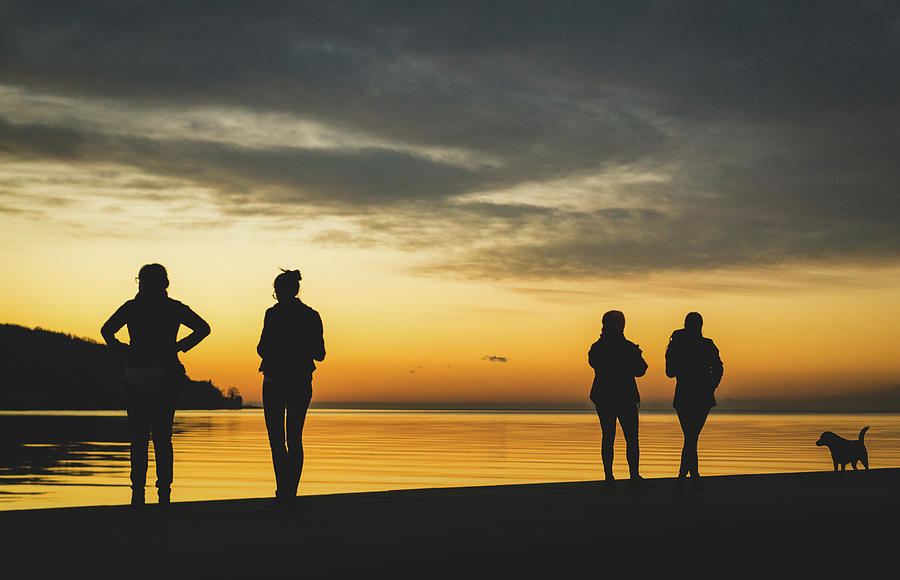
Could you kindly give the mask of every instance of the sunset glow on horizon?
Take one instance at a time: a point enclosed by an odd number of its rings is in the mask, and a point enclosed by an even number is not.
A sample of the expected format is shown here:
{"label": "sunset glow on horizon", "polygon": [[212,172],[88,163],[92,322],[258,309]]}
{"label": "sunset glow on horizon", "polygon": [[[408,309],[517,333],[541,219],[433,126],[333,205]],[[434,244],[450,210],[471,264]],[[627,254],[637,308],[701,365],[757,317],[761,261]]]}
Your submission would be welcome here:
{"label": "sunset glow on horizon", "polygon": [[666,342],[688,311],[699,311],[725,362],[721,399],[792,399],[896,389],[900,382],[900,189],[897,83],[887,71],[895,69],[900,18],[891,7],[848,14],[822,6],[815,15],[773,3],[769,20],[763,8],[723,7],[714,24],[701,7],[612,8],[540,9],[516,5],[501,23],[470,6],[451,14],[412,5],[400,8],[252,8],[226,18],[201,2],[179,7],[177,27],[150,7],[90,12],[64,5],[53,12],[11,1],[0,15],[0,169],[0,321],[99,339],[100,325],[137,290],[134,278],[143,263],[164,263],[171,279],[170,296],[186,303],[211,324],[213,334],[182,358],[191,377],[239,389],[248,403],[262,398],[256,345],[279,267],[302,270],[301,298],[323,316],[327,356],[314,375],[314,402],[585,406],[592,376],[586,357],[606,310],[626,313],[626,337],[642,346],[650,371],[637,382],[644,401],[666,404],[675,384],[663,374]]}

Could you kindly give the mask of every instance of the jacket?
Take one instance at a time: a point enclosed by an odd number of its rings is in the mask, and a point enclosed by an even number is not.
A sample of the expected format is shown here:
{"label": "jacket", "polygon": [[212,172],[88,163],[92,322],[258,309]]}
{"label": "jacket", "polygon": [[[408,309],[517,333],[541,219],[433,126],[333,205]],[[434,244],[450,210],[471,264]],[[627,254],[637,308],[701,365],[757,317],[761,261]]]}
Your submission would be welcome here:
{"label": "jacket", "polygon": [[666,375],[671,378],[677,378],[673,403],[674,408],[697,408],[712,407],[717,404],[714,395],[723,375],[723,366],[718,349],[712,340],[697,333],[690,333],[682,328],[672,333],[666,352]]}
{"label": "jacket", "polygon": [[259,370],[269,377],[286,378],[308,376],[316,369],[315,361],[322,361],[325,356],[322,321],[318,312],[306,305],[298,299],[294,299],[278,303],[268,309],[265,314],[263,328],[257,348],[257,352],[262,359]]}
{"label": "jacket", "polygon": [[[139,292],[135,298],[124,303],[106,322],[101,329],[101,334],[108,344],[127,352],[128,366],[132,368],[157,367],[179,367],[178,350],[187,351],[198,343],[210,333],[210,326],[186,305],[178,301],[168,297],[166,293],[150,294]],[[116,331],[127,325],[131,344],[123,344],[115,338]],[[181,340],[176,340],[180,325],[188,326],[193,332]]]}
{"label": "jacket", "polygon": [[590,398],[597,408],[610,406],[621,407],[630,407],[639,405],[640,399],[635,378],[644,375],[648,367],[642,356],[642,352],[638,345],[629,341],[622,335],[603,335],[591,346],[588,355],[588,362],[595,372]]}

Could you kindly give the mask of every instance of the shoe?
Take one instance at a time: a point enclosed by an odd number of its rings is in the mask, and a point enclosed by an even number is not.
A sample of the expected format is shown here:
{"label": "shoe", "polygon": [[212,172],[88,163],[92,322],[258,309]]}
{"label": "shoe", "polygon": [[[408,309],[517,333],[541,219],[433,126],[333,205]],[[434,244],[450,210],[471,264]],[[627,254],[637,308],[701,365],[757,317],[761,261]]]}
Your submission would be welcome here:
{"label": "shoe", "polygon": [[276,503],[280,509],[284,511],[288,511],[293,510],[296,504],[296,496],[284,496],[280,498],[276,498]]}
{"label": "shoe", "polygon": [[257,511],[270,512],[284,512],[293,510],[295,505],[293,499],[294,498],[277,498],[273,499],[265,500],[256,507]]}
{"label": "shoe", "polygon": [[678,493],[684,493],[686,489],[686,478],[681,476],[676,479],[675,491]]}
{"label": "shoe", "polygon": [[629,489],[637,490],[644,489],[649,489],[653,487],[650,483],[638,475],[630,477],[628,484]]}
{"label": "shoe", "polygon": [[278,501],[274,499],[265,500],[256,507],[257,511],[268,512],[272,512],[281,511],[280,505]]}
{"label": "shoe", "polygon": [[171,493],[171,488],[160,488],[158,491],[158,503],[160,507],[169,507],[171,503],[170,499]]}
{"label": "shoe", "polygon": [[608,477],[603,481],[603,486],[607,489],[614,489],[615,487],[615,478],[613,477]]}
{"label": "shoe", "polygon": [[140,489],[133,489],[131,498],[130,507],[134,510],[138,510],[144,507],[145,504],[144,491],[141,487]]}

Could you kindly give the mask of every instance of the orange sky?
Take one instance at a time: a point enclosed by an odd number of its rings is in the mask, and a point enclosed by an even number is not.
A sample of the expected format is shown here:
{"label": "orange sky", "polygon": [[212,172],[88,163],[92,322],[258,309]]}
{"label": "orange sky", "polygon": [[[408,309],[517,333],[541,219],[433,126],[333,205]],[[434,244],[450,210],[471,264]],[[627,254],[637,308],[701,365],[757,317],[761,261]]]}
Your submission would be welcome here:
{"label": "orange sky", "polygon": [[[542,402],[579,405],[585,401],[592,376],[585,352],[599,334],[602,312],[615,308],[627,313],[626,335],[641,346],[651,368],[638,384],[645,400],[667,402],[674,384],[663,375],[663,356],[669,332],[681,325],[685,313],[694,309],[705,315],[705,331],[720,347],[726,370],[719,397],[775,397],[850,392],[893,385],[900,374],[896,345],[900,343],[900,268],[875,265],[785,265],[767,268],[622,277],[618,279],[575,281],[485,281],[408,274],[417,256],[410,253],[338,249],[278,241],[282,233],[241,227],[218,233],[180,231],[156,240],[148,236],[131,239],[79,238],[49,230],[27,229],[5,228],[0,253],[6,272],[0,284],[4,321],[62,331],[99,340],[99,327],[108,315],[135,292],[134,276],[143,262],[160,261],[170,269],[170,295],[187,303],[211,323],[213,334],[183,358],[192,378],[210,378],[221,388],[238,387],[248,401],[259,401],[261,379],[255,347],[265,309],[272,304],[271,283],[279,265],[302,268],[302,298],[322,314],[328,355],[315,376],[316,401],[324,402],[404,402],[533,404]],[[504,357],[508,362],[489,361],[488,356]]]}

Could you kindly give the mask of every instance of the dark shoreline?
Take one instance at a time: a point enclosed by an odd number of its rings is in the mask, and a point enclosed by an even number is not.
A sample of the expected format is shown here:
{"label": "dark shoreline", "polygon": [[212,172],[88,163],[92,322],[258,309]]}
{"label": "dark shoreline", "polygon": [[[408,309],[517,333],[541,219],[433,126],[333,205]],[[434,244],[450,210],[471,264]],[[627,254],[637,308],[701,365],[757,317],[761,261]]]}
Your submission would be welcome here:
{"label": "dark shoreline", "polygon": [[881,564],[895,568],[896,523],[900,514],[900,469],[878,469],[869,478],[849,472],[837,475],[827,472],[709,477],[704,493],[676,493],[673,479],[654,479],[650,490],[630,490],[622,480],[608,490],[599,481],[303,496],[291,513],[259,510],[265,499],[175,503],[166,514],[150,504],[143,513],[133,513],[125,506],[39,509],[0,512],[0,555],[3,571],[51,572],[72,575],[122,575],[184,577],[212,574],[230,576],[263,573],[323,576],[377,572],[436,577],[552,573],[560,577],[573,576],[588,565],[598,574],[612,569],[624,574],[673,573],[695,566],[700,577],[756,570],[780,576],[783,571],[834,573],[841,565],[868,571]]}

